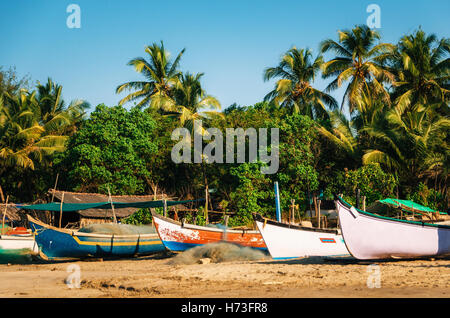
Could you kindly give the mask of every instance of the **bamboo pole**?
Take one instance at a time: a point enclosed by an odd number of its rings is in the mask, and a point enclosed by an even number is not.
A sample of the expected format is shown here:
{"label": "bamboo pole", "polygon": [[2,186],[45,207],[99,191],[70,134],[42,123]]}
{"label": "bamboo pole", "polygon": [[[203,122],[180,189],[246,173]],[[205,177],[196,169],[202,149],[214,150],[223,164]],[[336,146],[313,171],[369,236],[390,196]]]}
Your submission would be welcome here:
{"label": "bamboo pole", "polygon": [[63,191],[62,196],[62,197],[60,205],[60,213],[59,224],[59,228],[61,228],[62,218],[63,209],[64,195],[65,194]]}
{"label": "bamboo pole", "polygon": [[2,223],[2,231],[1,233],[3,236],[5,224],[5,220],[7,211],[7,207],[9,198],[9,195],[7,195],[5,206],[3,214]]}

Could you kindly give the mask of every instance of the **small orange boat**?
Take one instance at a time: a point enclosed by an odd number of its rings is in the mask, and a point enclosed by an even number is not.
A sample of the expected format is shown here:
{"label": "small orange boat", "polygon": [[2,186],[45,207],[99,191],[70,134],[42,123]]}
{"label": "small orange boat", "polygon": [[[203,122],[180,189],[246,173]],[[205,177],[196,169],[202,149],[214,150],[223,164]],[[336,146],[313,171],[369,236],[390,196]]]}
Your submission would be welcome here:
{"label": "small orange boat", "polygon": [[259,231],[255,230],[235,229],[204,226],[199,226],[175,221],[171,219],[152,212],[153,221],[159,236],[162,242],[167,249],[174,252],[179,252],[184,251],[193,247],[210,243],[223,242],[232,243],[264,251],[268,251],[266,245]]}

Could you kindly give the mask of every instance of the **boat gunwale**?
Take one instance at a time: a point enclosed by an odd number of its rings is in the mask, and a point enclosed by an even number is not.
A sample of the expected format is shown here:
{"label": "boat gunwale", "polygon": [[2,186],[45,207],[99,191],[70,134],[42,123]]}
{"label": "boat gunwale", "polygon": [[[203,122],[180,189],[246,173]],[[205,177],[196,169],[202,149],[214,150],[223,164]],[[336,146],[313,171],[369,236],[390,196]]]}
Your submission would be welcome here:
{"label": "boat gunwale", "polygon": [[0,240],[34,240],[34,236],[31,234],[24,236],[6,235],[0,235]]}
{"label": "boat gunwale", "polygon": [[61,233],[68,234],[72,236],[83,237],[104,238],[109,239],[114,238],[119,239],[124,238],[122,239],[131,238],[153,238],[158,237],[158,233],[142,234],[130,234],[124,235],[108,234],[92,233],[82,232],[65,229],[57,228],[53,226],[44,223],[31,217],[27,214],[28,220],[41,226]]}
{"label": "boat gunwale", "polygon": [[213,232],[218,232],[222,233],[224,232],[228,233],[241,234],[255,234],[260,235],[260,232],[257,230],[244,230],[246,229],[239,230],[214,228],[210,227],[195,225],[192,224],[179,222],[163,216],[154,212],[152,212],[152,216],[181,227],[182,228],[193,230],[197,230]]}
{"label": "boat gunwale", "polygon": [[419,226],[422,227],[427,227],[440,228],[450,230],[450,225],[436,224],[418,221],[403,220],[385,216],[378,215],[365,211],[359,209],[353,206],[347,202],[342,198],[338,195],[336,201],[341,204],[345,208],[350,211],[350,208],[353,207],[357,212],[366,216],[374,219],[391,221],[413,225]]}
{"label": "boat gunwale", "polygon": [[336,230],[332,229],[323,229],[311,227],[307,227],[296,225],[284,223],[269,219],[263,217],[259,214],[257,213],[253,213],[254,220],[257,222],[260,222],[282,227],[291,229],[298,230],[323,233],[340,235],[339,231],[337,228]]}

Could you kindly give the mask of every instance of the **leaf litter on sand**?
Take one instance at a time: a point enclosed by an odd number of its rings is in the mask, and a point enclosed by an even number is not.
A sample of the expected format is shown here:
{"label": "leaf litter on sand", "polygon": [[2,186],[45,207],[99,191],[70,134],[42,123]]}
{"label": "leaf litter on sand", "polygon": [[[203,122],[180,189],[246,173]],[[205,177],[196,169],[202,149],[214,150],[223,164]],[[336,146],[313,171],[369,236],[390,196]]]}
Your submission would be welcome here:
{"label": "leaf litter on sand", "polygon": [[210,258],[212,263],[218,263],[232,261],[252,261],[266,259],[270,259],[270,257],[263,252],[249,247],[240,246],[235,244],[222,242],[212,243],[199,246],[192,248],[177,255],[167,263],[170,265],[178,265],[182,264],[186,265],[195,264],[201,259]]}

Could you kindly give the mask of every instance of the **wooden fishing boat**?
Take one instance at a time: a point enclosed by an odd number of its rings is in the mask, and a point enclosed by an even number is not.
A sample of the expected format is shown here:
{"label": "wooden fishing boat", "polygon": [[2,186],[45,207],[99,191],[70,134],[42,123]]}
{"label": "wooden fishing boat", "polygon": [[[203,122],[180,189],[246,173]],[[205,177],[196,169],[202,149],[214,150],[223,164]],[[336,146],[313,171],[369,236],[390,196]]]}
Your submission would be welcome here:
{"label": "wooden fishing boat", "polygon": [[176,252],[184,251],[193,247],[205,244],[219,242],[225,242],[232,243],[257,249],[267,251],[264,241],[260,233],[254,230],[242,230],[201,226],[178,222],[153,212],[152,211],[153,221],[162,242],[168,250]]}
{"label": "wooden fishing boat", "polygon": [[57,228],[43,223],[35,219],[28,215],[28,220],[41,254],[49,259],[66,258],[95,257],[118,257],[140,255],[146,255],[166,250],[164,246],[156,233],[150,234],[117,235],[111,234],[88,233],[66,229]]}
{"label": "wooden fishing boat", "polygon": [[253,214],[254,219],[259,230],[267,246],[269,252],[273,259],[286,259],[313,256],[350,256],[339,230],[313,228],[283,223],[265,218],[258,214]]}
{"label": "wooden fishing boat", "polygon": [[349,251],[355,258],[364,259],[407,258],[441,255],[450,253],[450,226],[446,225],[433,224],[417,221],[401,220],[389,217],[385,217],[357,209],[346,202],[342,198],[338,196],[335,202],[338,212],[340,224],[345,243]]}
{"label": "wooden fishing boat", "polygon": [[37,245],[32,234],[18,234],[16,235],[0,235],[0,250],[4,251],[5,250],[28,250],[31,252],[36,253],[38,252]]}

